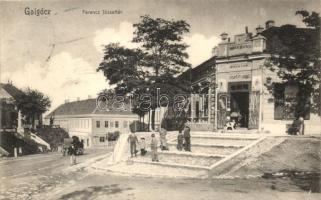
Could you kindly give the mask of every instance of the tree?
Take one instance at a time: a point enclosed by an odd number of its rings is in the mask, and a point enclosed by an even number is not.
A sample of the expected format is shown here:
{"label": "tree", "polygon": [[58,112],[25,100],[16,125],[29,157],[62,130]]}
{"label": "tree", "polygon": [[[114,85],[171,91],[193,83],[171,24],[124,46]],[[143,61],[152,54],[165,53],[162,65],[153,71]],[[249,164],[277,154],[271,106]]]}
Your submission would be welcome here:
{"label": "tree", "polygon": [[287,25],[281,26],[271,44],[269,48],[272,54],[270,62],[266,64],[272,71],[276,71],[278,75],[283,81],[284,84],[289,83],[294,83],[299,87],[298,102],[296,109],[297,115],[302,115],[305,111],[306,105],[312,96],[311,111],[316,112],[320,112],[320,82],[321,78],[320,67],[320,21],[319,14],[314,12],[310,13],[306,11],[297,11],[296,14],[302,16],[304,22],[308,28],[298,28],[293,25]]}
{"label": "tree", "polygon": [[41,120],[41,115],[46,112],[50,108],[51,104],[51,102],[50,98],[41,92],[37,90],[33,90],[29,88],[20,95],[19,96],[17,100],[17,106],[23,116],[26,117],[27,123],[31,123],[33,128],[35,128],[35,120],[37,119]]}
{"label": "tree", "polygon": [[[115,94],[131,94],[134,98],[143,94],[147,94],[151,96],[151,104],[152,118],[152,125],[154,129],[155,110],[158,106],[157,97],[157,89],[160,89],[161,94],[165,94],[173,99],[174,95],[182,93],[188,93],[189,89],[189,84],[181,80],[179,81],[176,76],[191,66],[185,61],[188,57],[186,50],[187,46],[183,41],[183,34],[189,33],[189,24],[182,20],[167,20],[159,18],[154,19],[147,15],[141,17],[141,21],[133,26],[135,27],[133,42],[138,44],[139,48],[134,49],[130,49],[123,47],[118,44],[110,44],[105,47],[103,60],[96,71],[102,71],[110,84],[115,84]],[[144,115],[146,111],[142,112],[137,109],[137,105],[139,105],[139,100],[136,99],[134,112],[140,115]],[[174,103],[171,100],[169,104]]]}
{"label": "tree", "polygon": [[154,72],[154,76],[157,77],[167,74],[175,75],[184,71],[191,65],[184,61],[188,58],[188,54],[185,51],[188,46],[183,42],[183,34],[189,32],[189,25],[184,20],[180,20],[176,21],[172,20],[170,21],[159,18],[154,19],[147,15],[141,17],[141,22],[133,25],[136,29],[134,35],[133,42],[141,44],[142,49],[147,55],[145,58],[147,66],[152,68]]}

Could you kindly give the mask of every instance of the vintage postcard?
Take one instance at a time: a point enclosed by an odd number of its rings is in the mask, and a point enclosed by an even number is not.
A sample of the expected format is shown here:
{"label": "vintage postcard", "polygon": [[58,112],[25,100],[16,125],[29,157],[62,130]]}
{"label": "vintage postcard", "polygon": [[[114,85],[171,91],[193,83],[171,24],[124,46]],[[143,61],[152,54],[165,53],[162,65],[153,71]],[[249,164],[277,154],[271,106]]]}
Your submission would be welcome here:
{"label": "vintage postcard", "polygon": [[109,0],[102,1],[76,0],[12,1],[0,0],[0,199],[25,200],[93,200],[116,199],[158,200],[269,199],[320,199],[321,141],[321,112],[320,19],[321,5],[319,0]]}

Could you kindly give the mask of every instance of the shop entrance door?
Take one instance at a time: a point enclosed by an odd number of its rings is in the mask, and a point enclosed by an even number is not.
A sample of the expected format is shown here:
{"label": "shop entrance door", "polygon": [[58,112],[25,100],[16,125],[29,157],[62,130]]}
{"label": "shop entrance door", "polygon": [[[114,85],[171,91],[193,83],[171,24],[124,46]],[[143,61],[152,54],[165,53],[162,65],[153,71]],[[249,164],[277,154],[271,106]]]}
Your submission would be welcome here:
{"label": "shop entrance door", "polygon": [[249,92],[231,92],[231,112],[230,116],[231,120],[233,120],[237,123],[237,127],[243,127],[248,128],[249,110]]}
{"label": "shop entrance door", "polygon": [[230,119],[235,121],[237,125],[238,128],[242,127],[244,128],[248,128],[249,122],[249,109],[250,99],[249,101],[250,95],[250,82],[232,82],[234,83],[229,83],[229,93],[231,98],[230,109]]}

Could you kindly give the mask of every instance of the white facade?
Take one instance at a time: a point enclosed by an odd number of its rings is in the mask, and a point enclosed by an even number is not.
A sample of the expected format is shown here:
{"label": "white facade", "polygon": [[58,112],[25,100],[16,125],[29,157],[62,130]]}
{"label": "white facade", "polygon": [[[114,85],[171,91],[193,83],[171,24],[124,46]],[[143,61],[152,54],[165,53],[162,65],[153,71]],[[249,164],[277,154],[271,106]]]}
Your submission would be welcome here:
{"label": "white facade", "polygon": [[[130,115],[110,114],[89,114],[85,115],[62,115],[54,117],[54,125],[58,125],[63,128],[68,132],[70,137],[75,136],[79,137],[80,140],[83,140],[85,148],[96,146],[103,146],[108,144],[107,139],[107,134],[112,132],[119,131],[121,134],[130,132],[130,124],[137,120],[137,116],[134,114]],[[46,124],[49,124],[49,119],[46,119]]]}

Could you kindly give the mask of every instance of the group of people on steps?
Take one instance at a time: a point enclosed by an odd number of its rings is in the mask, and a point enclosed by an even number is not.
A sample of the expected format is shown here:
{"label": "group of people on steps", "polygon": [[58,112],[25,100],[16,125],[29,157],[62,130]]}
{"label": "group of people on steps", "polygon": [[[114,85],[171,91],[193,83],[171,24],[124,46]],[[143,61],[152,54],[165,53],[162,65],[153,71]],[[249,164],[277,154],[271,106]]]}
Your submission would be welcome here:
{"label": "group of people on steps", "polygon": [[[157,138],[154,131],[151,135],[150,141],[150,145],[151,157],[153,162],[159,162],[158,155],[158,148],[159,148],[163,151],[164,150],[169,150],[168,144],[167,141],[167,133],[166,129],[162,128],[158,131],[159,135],[159,142]],[[140,138],[140,141],[138,141],[138,138],[134,130],[129,134],[128,141],[130,148],[131,157],[136,157],[138,152],[137,148],[138,144],[140,148],[140,152],[141,156],[145,156],[147,152],[147,148],[146,141],[144,137]],[[191,150],[191,139],[190,128],[187,126],[185,126],[184,129],[179,131],[177,138],[177,150],[182,151],[183,149],[190,152]],[[159,146],[158,145],[160,142]]]}

